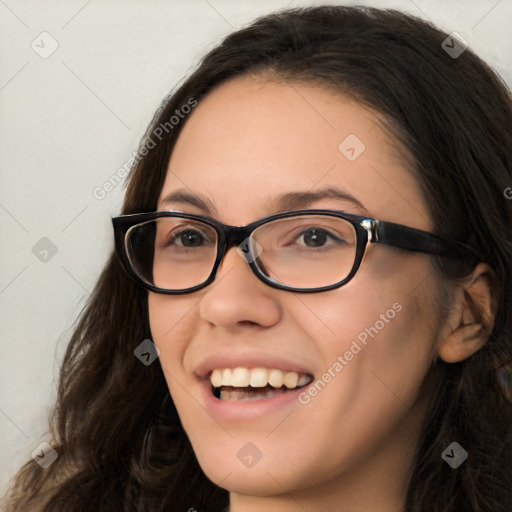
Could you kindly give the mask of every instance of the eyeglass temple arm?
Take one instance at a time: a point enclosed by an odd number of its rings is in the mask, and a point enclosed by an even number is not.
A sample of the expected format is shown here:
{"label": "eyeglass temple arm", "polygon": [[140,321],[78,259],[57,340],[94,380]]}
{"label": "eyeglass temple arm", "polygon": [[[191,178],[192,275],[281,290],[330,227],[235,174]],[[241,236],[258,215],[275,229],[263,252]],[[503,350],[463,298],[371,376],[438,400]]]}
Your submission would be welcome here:
{"label": "eyeglass temple arm", "polygon": [[413,251],[422,252],[447,257],[454,260],[463,261],[473,268],[481,259],[476,255],[472,249],[460,242],[450,242],[434,234],[421,230],[389,222],[375,220],[371,226],[371,233],[370,242],[382,243]]}

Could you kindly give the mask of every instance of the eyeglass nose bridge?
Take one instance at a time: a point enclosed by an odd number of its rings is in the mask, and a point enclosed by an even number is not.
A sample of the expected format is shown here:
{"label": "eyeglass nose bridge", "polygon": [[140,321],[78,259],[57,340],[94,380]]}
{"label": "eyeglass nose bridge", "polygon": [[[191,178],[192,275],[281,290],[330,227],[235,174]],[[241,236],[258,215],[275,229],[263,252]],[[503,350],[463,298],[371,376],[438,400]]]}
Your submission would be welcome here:
{"label": "eyeglass nose bridge", "polygon": [[258,279],[271,286],[281,288],[282,286],[278,285],[266,275],[267,271],[264,264],[260,261],[256,264],[260,254],[256,248],[255,252],[252,245],[249,241],[251,234],[263,223],[259,222],[255,222],[245,226],[233,226],[221,224],[218,230],[219,237],[217,258],[210,280],[215,277],[222,262],[229,249],[236,247],[240,250],[239,255],[249,266]]}
{"label": "eyeglass nose bridge", "polygon": [[235,226],[223,225],[223,229],[221,233],[220,247],[219,248],[221,260],[223,259],[228,250],[234,247],[239,247],[246,260],[249,264],[253,261],[254,257],[252,254],[252,250],[251,246],[248,242],[249,237],[254,230],[254,225],[240,226]]}

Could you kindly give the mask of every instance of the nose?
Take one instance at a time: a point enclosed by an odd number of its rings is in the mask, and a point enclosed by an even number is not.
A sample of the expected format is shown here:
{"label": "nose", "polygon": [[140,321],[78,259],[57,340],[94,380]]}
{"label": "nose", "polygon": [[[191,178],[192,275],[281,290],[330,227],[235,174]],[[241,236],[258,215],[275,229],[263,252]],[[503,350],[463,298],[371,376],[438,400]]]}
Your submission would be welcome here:
{"label": "nose", "polygon": [[211,324],[228,329],[241,325],[252,324],[264,327],[270,327],[278,323],[282,315],[281,306],[278,299],[279,294],[285,292],[271,288],[256,277],[244,257],[236,251],[236,247],[231,247],[226,253],[217,273],[215,281],[202,291],[203,295],[200,301],[199,308],[201,319]]}

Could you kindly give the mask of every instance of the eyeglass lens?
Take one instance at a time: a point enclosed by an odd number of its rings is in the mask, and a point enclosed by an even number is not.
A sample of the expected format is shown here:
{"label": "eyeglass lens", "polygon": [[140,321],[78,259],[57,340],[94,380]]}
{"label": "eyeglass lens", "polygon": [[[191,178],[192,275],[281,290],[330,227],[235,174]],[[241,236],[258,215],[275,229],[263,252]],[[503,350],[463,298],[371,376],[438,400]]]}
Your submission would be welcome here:
{"label": "eyeglass lens", "polygon": [[[247,256],[248,261],[253,261],[261,273],[279,283],[296,288],[314,288],[332,285],[343,280],[350,273],[355,261],[357,245],[356,231],[351,222],[341,218],[323,215],[304,215],[271,221],[255,229],[251,235],[251,254]],[[126,235],[128,256],[135,271],[144,281],[159,288],[170,290],[182,290],[202,284],[211,275],[218,252],[218,233],[213,227],[200,221],[176,217],[162,217],[130,227]]]}

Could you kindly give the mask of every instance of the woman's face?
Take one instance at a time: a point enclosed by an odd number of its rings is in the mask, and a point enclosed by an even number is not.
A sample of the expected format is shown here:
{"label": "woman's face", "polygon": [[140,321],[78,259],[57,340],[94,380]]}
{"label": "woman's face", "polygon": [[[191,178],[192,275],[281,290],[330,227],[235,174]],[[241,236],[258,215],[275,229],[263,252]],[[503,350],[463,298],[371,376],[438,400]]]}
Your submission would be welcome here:
{"label": "woman's face", "polygon": [[[149,293],[149,311],[152,336],[160,351],[160,362],[183,425],[205,474],[217,484],[238,494],[273,495],[285,492],[306,493],[313,487],[325,490],[344,479],[357,488],[359,473],[380,475],[373,485],[385,485],[388,475],[401,475],[413,455],[423,411],[416,402],[421,383],[436,352],[435,280],[426,255],[370,243],[357,275],[345,286],[328,292],[304,294],[274,289],[260,281],[234,247],[227,252],[214,283],[196,293],[174,296]],[[195,109],[187,121],[173,152],[157,209],[209,215],[228,225],[244,225],[279,211],[278,199],[292,193],[303,200],[287,204],[287,209],[325,208],[365,215],[426,230],[432,229],[424,200],[398,148],[398,143],[386,134],[376,114],[361,105],[319,87],[244,77],[225,83],[208,95]],[[271,370],[296,371],[314,378],[310,385],[265,399],[238,400],[235,392],[220,400],[211,393],[209,374],[214,369],[238,368]],[[326,194],[308,203],[307,193],[337,189],[358,200]],[[182,197],[164,202],[164,198],[179,191]]]}

